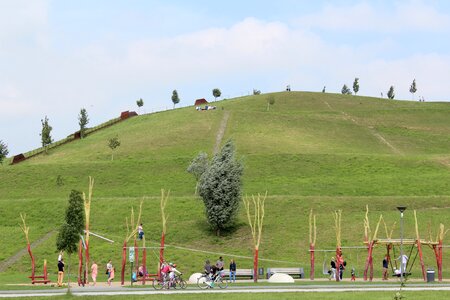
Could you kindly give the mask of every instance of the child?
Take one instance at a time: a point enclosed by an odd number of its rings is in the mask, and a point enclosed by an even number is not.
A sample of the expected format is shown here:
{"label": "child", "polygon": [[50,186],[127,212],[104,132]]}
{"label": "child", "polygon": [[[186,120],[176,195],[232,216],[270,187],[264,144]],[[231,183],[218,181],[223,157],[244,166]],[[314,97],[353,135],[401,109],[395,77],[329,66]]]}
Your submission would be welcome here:
{"label": "child", "polygon": [[355,281],[356,279],[356,275],[355,268],[352,268],[351,271],[351,281]]}
{"label": "child", "polygon": [[91,267],[91,274],[93,282],[93,286],[97,285],[96,284],[96,280],[98,272],[98,266],[95,262],[94,260],[93,263]]}
{"label": "child", "polygon": [[168,265],[170,266],[169,275],[170,284],[171,286],[174,282],[175,278],[176,275],[174,274],[176,273],[180,275],[183,274],[176,269],[177,265],[172,263]]}
{"label": "child", "polygon": [[108,285],[111,286],[111,282],[114,278],[115,274],[115,269],[113,266],[110,270],[108,281]]}
{"label": "child", "polygon": [[142,222],[138,227],[138,236],[139,240],[142,240],[144,235],[143,226]]}

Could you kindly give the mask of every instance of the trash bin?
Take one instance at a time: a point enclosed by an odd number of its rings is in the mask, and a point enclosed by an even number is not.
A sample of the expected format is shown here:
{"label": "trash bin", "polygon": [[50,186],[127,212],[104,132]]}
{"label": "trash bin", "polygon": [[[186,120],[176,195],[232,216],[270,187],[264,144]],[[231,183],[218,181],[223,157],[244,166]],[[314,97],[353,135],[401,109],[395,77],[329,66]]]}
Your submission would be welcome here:
{"label": "trash bin", "polygon": [[435,272],[434,269],[428,269],[427,272],[427,282],[434,282],[435,278],[434,280],[435,276]]}

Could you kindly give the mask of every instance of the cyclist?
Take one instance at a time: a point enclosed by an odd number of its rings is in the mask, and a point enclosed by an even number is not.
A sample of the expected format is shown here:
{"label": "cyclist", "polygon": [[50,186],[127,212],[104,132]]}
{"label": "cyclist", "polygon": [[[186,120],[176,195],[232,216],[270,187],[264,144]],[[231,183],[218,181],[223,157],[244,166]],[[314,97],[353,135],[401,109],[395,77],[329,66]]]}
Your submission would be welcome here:
{"label": "cyclist", "polygon": [[174,274],[176,273],[180,275],[182,275],[182,273],[176,269],[177,265],[173,263],[170,263],[169,266],[170,266],[169,275],[170,285],[173,285],[175,278],[176,275]]}
{"label": "cyclist", "polygon": [[209,260],[206,260],[205,262],[204,269],[205,275],[210,276],[211,276],[212,271],[212,267]]}
{"label": "cyclist", "polygon": [[163,282],[165,282],[168,276],[170,271],[170,268],[169,263],[168,265],[164,259],[163,262],[161,265],[161,280],[162,278]]}

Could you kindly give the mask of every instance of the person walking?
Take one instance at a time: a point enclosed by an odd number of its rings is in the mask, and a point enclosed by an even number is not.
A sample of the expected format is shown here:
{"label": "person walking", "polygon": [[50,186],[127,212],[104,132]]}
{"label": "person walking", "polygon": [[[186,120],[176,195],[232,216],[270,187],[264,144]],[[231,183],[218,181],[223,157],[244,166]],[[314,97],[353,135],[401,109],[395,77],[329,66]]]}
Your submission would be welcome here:
{"label": "person walking", "polygon": [[387,255],[385,255],[383,260],[382,263],[383,271],[382,276],[382,280],[388,280],[388,261],[389,263]]}
{"label": "person walking", "polygon": [[112,262],[113,261],[109,260],[106,266],[106,275],[107,273],[109,279],[111,271],[111,270],[113,266],[112,267]]}
{"label": "person walking", "polygon": [[58,263],[58,274],[57,281],[58,287],[61,287],[62,285],[64,274],[64,268],[65,264],[64,263],[63,258],[61,258]]}
{"label": "person walking", "polygon": [[236,264],[234,260],[235,259],[231,259],[230,266],[229,265],[230,270],[229,277],[230,282],[231,282],[235,283],[236,277]]}
{"label": "person walking", "polygon": [[94,260],[93,263],[91,267],[91,275],[93,282],[93,286],[97,285],[96,284],[96,282],[98,271],[98,266]]}
{"label": "person walking", "polygon": [[109,286],[111,286],[111,283],[113,279],[114,281],[115,273],[115,268],[113,267],[111,267],[108,279],[107,281]]}

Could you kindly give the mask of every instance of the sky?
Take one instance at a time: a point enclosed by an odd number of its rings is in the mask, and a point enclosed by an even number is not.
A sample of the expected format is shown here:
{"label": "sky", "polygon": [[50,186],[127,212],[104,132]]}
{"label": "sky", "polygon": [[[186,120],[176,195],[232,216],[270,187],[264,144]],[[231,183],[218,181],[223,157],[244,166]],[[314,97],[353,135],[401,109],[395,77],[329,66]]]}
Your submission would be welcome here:
{"label": "sky", "polygon": [[172,108],[171,96],[174,89],[178,91],[181,107],[191,105],[199,98],[213,99],[212,88],[220,88],[223,99],[251,94],[255,88],[263,93],[281,91],[289,84],[292,90],[320,92],[325,85],[327,92],[339,93],[344,83],[351,87],[355,77],[359,78],[361,95],[378,97],[394,85],[397,99],[411,100],[410,85],[415,78],[418,90],[414,98],[424,97],[428,101],[450,101],[450,1],[382,1],[239,0],[216,1],[204,0],[122,0],[80,0],[76,1],[28,0],[0,0],[0,140],[7,144],[11,156],[40,147],[41,118],[48,117],[54,140],[61,139],[78,130],[78,115],[82,107],[87,109],[90,127],[119,116],[121,111],[137,110],[136,99],[144,99],[143,114]]}

